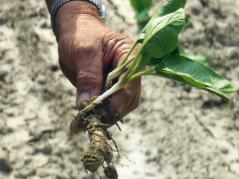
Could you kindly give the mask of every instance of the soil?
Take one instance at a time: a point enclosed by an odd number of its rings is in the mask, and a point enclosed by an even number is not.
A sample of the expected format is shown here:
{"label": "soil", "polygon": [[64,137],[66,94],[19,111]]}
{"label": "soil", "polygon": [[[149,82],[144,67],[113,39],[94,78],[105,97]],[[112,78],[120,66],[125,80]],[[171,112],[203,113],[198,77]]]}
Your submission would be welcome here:
{"label": "soil", "polygon": [[[50,19],[44,1],[20,0],[1,1],[0,12],[0,179],[36,179],[41,178],[48,179],[98,179],[99,175],[103,176],[103,171],[99,171],[99,174],[86,174],[80,160],[89,143],[88,136],[83,133],[74,137],[69,136],[69,126],[73,116],[77,114],[75,107],[75,90],[60,71],[57,60],[57,46],[50,25]],[[117,157],[114,159],[120,179],[239,179],[239,96],[233,95],[231,103],[225,103],[214,95],[185,86],[179,83],[156,77],[148,77],[143,79],[143,87],[140,107],[125,118],[125,124],[121,125],[122,133],[116,127],[110,128],[121,152],[121,158]],[[190,16],[190,24],[181,37],[181,41],[185,47],[194,52],[205,54],[209,57],[211,66],[239,86],[239,10],[239,0],[192,0],[188,2],[187,11]],[[108,11],[108,17],[107,24],[113,28],[134,38],[137,28],[133,12],[127,0],[105,1]]]}

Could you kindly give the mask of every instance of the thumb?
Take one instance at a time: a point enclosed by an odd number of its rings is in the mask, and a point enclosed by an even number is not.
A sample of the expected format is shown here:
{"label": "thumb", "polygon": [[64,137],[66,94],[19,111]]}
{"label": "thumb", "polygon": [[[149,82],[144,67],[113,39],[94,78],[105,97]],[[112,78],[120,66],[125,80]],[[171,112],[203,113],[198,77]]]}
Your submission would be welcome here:
{"label": "thumb", "polygon": [[76,102],[77,106],[81,106],[79,105],[84,101],[91,99],[93,97],[100,95],[101,91],[102,91],[103,75],[103,69],[102,60],[100,59],[95,58],[91,58],[91,60],[87,59],[84,59],[80,60],[79,68],[77,73],[76,82],[77,93]]}

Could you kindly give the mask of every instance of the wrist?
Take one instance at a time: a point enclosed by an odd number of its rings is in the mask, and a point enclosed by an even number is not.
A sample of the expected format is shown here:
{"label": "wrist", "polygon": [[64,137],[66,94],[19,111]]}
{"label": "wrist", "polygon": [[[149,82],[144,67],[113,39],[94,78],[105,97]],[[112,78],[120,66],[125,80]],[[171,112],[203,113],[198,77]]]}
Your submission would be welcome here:
{"label": "wrist", "polygon": [[60,8],[56,15],[55,22],[55,29],[56,37],[58,38],[59,35],[66,31],[75,31],[75,28],[74,28],[78,19],[85,19],[97,21],[102,23],[102,20],[101,20],[99,11],[95,5],[90,2],[84,1],[73,1],[66,4]]}

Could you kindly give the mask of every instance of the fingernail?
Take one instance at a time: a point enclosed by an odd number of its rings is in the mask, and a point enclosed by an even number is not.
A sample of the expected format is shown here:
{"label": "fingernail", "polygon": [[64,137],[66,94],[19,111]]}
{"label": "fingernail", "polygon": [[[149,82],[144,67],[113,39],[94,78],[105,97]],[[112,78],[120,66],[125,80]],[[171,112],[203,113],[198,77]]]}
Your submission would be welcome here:
{"label": "fingernail", "polygon": [[90,99],[90,94],[87,92],[83,92],[79,95],[79,99],[78,102],[81,103],[84,101],[86,101]]}

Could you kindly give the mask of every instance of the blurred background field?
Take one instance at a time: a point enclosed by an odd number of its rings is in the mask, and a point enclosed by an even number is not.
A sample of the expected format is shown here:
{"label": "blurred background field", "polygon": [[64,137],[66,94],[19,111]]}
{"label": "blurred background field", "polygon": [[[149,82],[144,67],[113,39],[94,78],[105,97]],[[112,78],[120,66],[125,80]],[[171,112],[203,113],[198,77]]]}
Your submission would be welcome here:
{"label": "blurred background field", "polygon": [[[50,25],[50,18],[43,0],[13,0],[9,1],[1,0],[0,11],[0,178],[7,179],[36,179],[41,178],[48,179],[99,179],[98,175],[86,174],[82,168],[80,157],[89,142],[86,134],[82,134],[73,138],[69,136],[68,126],[75,113],[75,90],[62,74],[58,66],[57,47]],[[115,158],[116,166],[119,172],[119,179],[239,179],[239,96],[233,95],[231,103],[225,103],[214,95],[185,86],[180,83],[160,78],[148,77],[143,79],[143,87],[140,107],[125,118],[126,122],[122,127],[122,133],[115,127],[111,128],[122,154],[121,158]],[[184,46],[192,52],[204,53],[209,59],[210,65],[233,82],[239,88],[239,0],[188,0],[187,12],[190,16],[190,22],[180,39]],[[128,0],[105,0],[108,12],[107,24],[134,39],[137,31],[137,23],[134,17],[134,12]],[[153,9],[160,5],[160,0],[156,0]]]}

